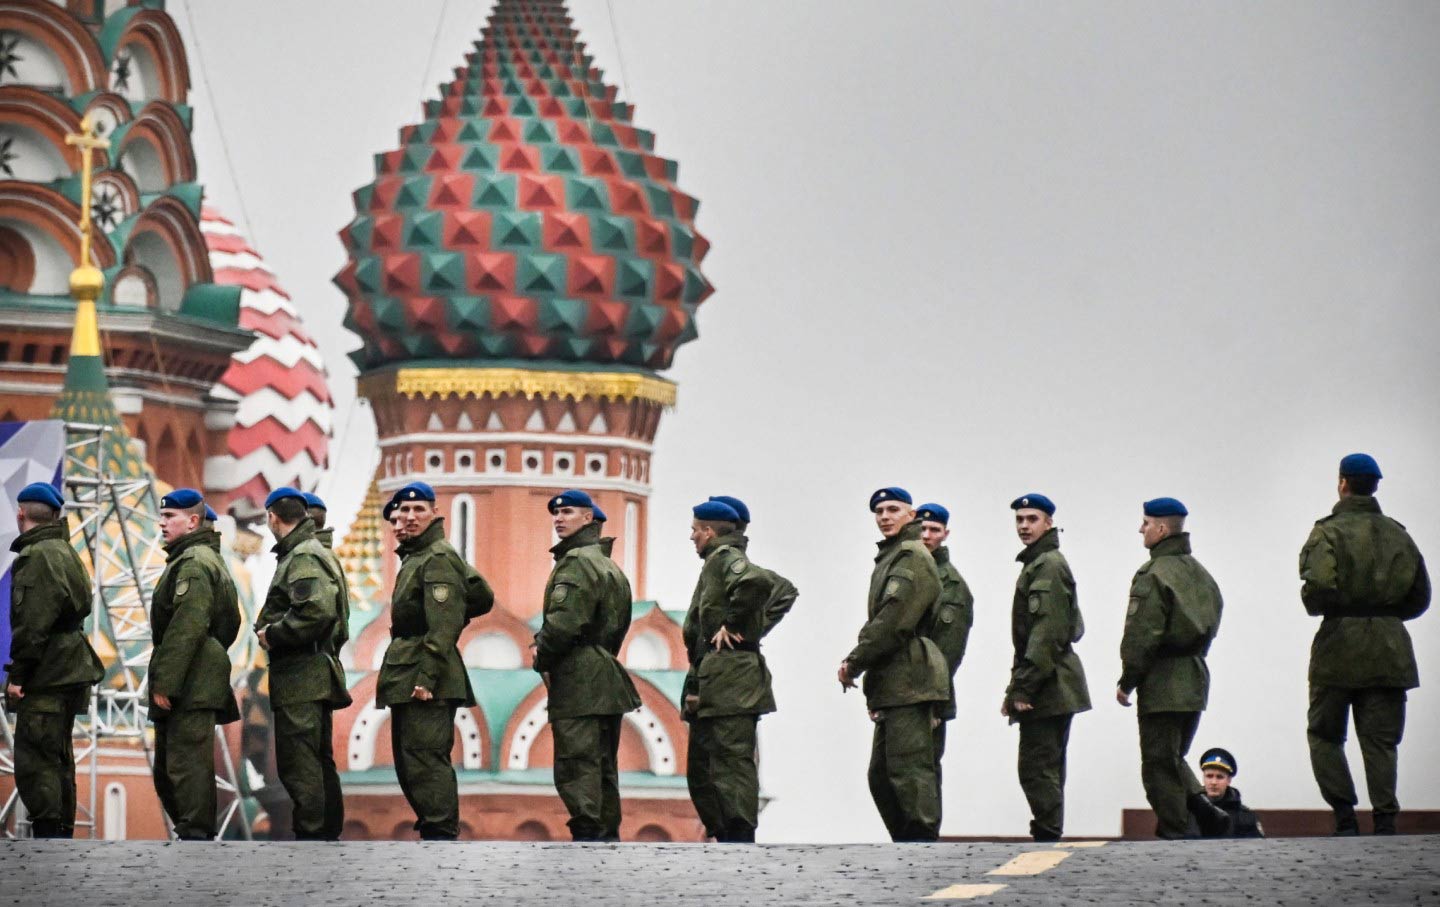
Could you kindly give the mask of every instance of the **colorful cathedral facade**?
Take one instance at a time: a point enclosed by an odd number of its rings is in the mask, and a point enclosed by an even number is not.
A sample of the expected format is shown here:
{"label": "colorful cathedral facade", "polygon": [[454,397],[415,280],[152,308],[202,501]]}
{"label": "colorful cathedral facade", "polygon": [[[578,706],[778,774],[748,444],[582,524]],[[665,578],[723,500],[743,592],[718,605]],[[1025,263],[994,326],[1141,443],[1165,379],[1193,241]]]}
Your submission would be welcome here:
{"label": "colorful cathedral facade", "polygon": [[396,571],[392,538],[375,514],[382,499],[415,477],[432,484],[452,542],[494,584],[496,611],[468,626],[460,644],[480,704],[457,718],[455,758],[461,768],[462,814],[475,838],[566,838],[565,814],[551,783],[553,745],[545,714],[546,696],[527,649],[539,620],[553,537],[545,501],[566,486],[586,489],[609,517],[605,530],[636,595],[631,633],[620,656],[636,680],[644,706],[625,721],[620,759],[625,839],[696,840],[703,834],[685,790],[685,726],[678,713],[686,660],[676,615],[646,600],[646,544],[653,447],[662,413],[675,402],[675,385],[662,377],[678,346],[696,337],[695,310],[712,291],[699,268],[709,244],[694,228],[697,201],[676,186],[677,164],[654,154],[654,136],[632,123],[632,109],[605,83],[560,0],[500,0],[472,50],[419,122],[400,129],[400,148],[376,155],[376,179],[353,194],[357,214],[340,233],[349,259],[334,281],[350,300],[346,323],[361,339],[359,392],[371,402],[379,435],[380,463],[358,529],[342,552],[359,581],[348,666],[359,679],[351,690],[358,706],[337,719],[337,753],[345,753],[347,808],[354,835],[389,837],[408,832],[410,819],[392,779],[385,711],[373,708],[375,676],[388,637],[383,605]]}
{"label": "colorful cathedral facade", "polygon": [[[395,781],[385,710],[374,708],[375,677],[388,639],[388,598],[398,564],[378,507],[394,488],[415,477],[434,485],[453,544],[497,589],[496,611],[468,626],[459,643],[480,703],[457,716],[454,756],[462,793],[462,838],[559,839],[567,836],[564,809],[553,793],[545,692],[529,662],[553,540],[544,501],[562,487],[584,487],[610,516],[605,531],[637,597],[622,660],[634,675],[644,706],[625,721],[620,760],[627,840],[698,840],[702,834],[685,787],[686,728],[678,713],[686,660],[676,615],[646,598],[646,546],[651,459],[660,417],[675,402],[676,385],[662,377],[678,346],[696,337],[695,311],[713,290],[699,269],[709,244],[694,228],[697,201],[676,187],[677,164],[654,154],[654,140],[593,64],[561,0],[499,0],[475,47],[418,122],[401,130],[399,148],[376,156],[376,180],[354,193],[356,216],[340,233],[348,258],[335,281],[349,301],[346,324],[362,341],[353,357],[379,429],[379,466],[340,550],[352,583],[352,641],[342,654],[356,705],[336,716],[334,743],[347,798],[347,838],[413,838],[412,818]],[[204,205],[190,139],[188,60],[174,23],[157,0],[0,1],[0,330],[0,421],[46,418],[62,391],[74,314],[65,279],[79,263],[79,154],[64,141],[88,115],[111,145],[98,155],[91,213],[96,229],[92,262],[106,277],[98,308],[103,356],[115,411],[162,485],[196,487],[242,524],[256,519],[267,491],[286,483],[313,490],[328,466],[333,411],[325,365],[295,305],[234,223]],[[257,834],[286,835],[263,723],[264,683],[250,646],[236,646],[236,680],[247,702],[246,741],[234,725],[229,739],[258,814]],[[125,781],[130,806],[114,816],[107,789],[97,822],[105,837],[156,837],[165,829],[139,778]]]}

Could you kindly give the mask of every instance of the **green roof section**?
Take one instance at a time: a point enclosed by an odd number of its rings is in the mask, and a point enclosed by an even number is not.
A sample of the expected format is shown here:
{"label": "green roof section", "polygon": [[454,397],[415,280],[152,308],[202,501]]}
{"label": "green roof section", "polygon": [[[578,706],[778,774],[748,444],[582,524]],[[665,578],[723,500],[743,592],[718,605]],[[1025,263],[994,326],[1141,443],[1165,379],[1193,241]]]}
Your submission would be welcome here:
{"label": "green roof section", "polygon": [[469,668],[468,672],[478,705],[485,716],[492,744],[498,747],[515,710],[523,699],[541,684],[540,674],[530,669],[485,669]]}
{"label": "green roof section", "polygon": [[219,324],[227,327],[238,328],[240,302],[242,287],[238,285],[221,285],[210,283],[193,284],[186,290],[181,303],[180,314],[185,316]]}

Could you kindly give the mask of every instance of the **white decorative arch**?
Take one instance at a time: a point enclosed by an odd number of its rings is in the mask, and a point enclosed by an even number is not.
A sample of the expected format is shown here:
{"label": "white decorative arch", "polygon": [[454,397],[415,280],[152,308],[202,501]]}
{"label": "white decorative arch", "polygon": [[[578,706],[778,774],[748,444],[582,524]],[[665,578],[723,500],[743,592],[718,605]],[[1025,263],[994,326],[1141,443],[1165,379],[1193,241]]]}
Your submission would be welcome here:
{"label": "white decorative arch", "polygon": [[[346,771],[363,771],[374,767],[376,746],[381,732],[390,719],[389,709],[378,707],[373,699],[360,710],[351,729]],[[468,709],[462,708],[456,710],[454,725],[461,732],[462,768],[478,770],[483,767],[483,735],[475,717]]]}
{"label": "white decorative arch", "polygon": [[[645,748],[651,772],[658,776],[674,776],[677,770],[675,743],[659,718],[650,707],[643,705],[637,710],[623,716],[639,733]],[[530,752],[548,720],[547,710],[548,697],[538,701],[523,717],[511,743],[504,767],[509,770],[524,770],[529,768]]]}
{"label": "white decorative arch", "polygon": [[351,728],[346,771],[361,771],[370,769],[374,766],[375,751],[380,732],[389,720],[389,709],[377,707],[376,702],[372,699],[360,709]]}
{"label": "white decorative arch", "polygon": [[475,636],[465,647],[462,653],[462,660],[467,668],[520,670],[524,665],[523,655],[519,646],[509,635],[501,632],[488,632]]}
{"label": "white decorative arch", "polygon": [[65,69],[60,60],[48,46],[21,32],[10,31],[4,36],[13,61],[14,74],[6,73],[4,84],[23,85],[46,91],[55,91],[67,95],[74,93]]}
{"label": "white decorative arch", "polygon": [[47,183],[69,177],[72,173],[72,169],[63,152],[46,136],[37,130],[18,123],[11,122],[0,124],[0,141],[6,152],[3,163],[5,169],[0,171],[0,178],[30,182]]}
{"label": "white decorative arch", "polygon": [[458,494],[452,499],[450,519],[450,542],[467,564],[475,562],[476,506],[473,497],[468,494]]}

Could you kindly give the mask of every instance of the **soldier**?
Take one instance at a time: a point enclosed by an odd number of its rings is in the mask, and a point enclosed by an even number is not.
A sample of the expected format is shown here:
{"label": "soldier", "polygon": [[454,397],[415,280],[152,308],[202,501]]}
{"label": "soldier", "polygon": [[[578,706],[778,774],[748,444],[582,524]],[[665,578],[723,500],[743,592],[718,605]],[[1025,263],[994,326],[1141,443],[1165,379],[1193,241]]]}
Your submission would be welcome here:
{"label": "soldier", "polygon": [[1324,618],[1312,645],[1309,672],[1310,696],[1308,739],[1313,771],[1321,793],[1334,812],[1337,836],[1358,833],[1354,807],[1358,800],[1344,752],[1349,713],[1353,710],[1373,813],[1375,834],[1395,834],[1397,750],[1404,729],[1406,691],[1420,685],[1412,643],[1403,622],[1423,614],[1430,604],[1430,582],[1423,558],[1403,525],[1383,515],[1374,495],[1382,476],[1376,461],[1367,454],[1351,454],[1340,461],[1338,499],[1331,515],[1318,521],[1300,553],[1301,596],[1308,614]]}
{"label": "soldier", "polygon": [[277,541],[272,551],[277,555],[277,567],[255,626],[258,640],[270,657],[269,689],[274,719],[277,773],[293,803],[292,826],[296,840],[338,840],[343,826],[344,804],[332,747],[332,712],[351,703],[335,647],[338,624],[345,609],[343,576],[315,536],[314,524],[307,515],[305,496],[293,488],[283,487],[272,492],[266,501],[268,527]]}
{"label": "soldier", "polygon": [[[765,604],[762,637],[767,636],[790,611],[798,597],[798,590],[788,579],[769,569],[755,565],[752,560],[751,565],[769,582],[769,590]],[[739,539],[735,545],[743,552],[747,550],[749,539],[745,534],[751,521],[751,516],[746,504],[735,496],[710,496],[707,500],[726,504],[735,510],[739,520],[736,525]]]}
{"label": "soldier", "polygon": [[239,635],[241,616],[235,584],[220,554],[220,538],[214,530],[204,528],[205,504],[200,493],[192,489],[178,489],[161,498],[160,525],[168,561],[156,585],[151,603],[152,652],[148,676],[151,720],[156,724],[154,778],[159,797],[180,840],[210,840],[217,834],[217,792],[215,770],[215,726],[239,720],[238,705],[231,685],[228,649]]}
{"label": "soldier", "polygon": [[770,674],[759,646],[765,623],[765,605],[772,586],[762,570],[746,560],[740,515],[731,505],[713,499],[693,508],[691,540],[703,564],[682,630],[692,666],[686,683],[685,710],[691,721],[687,777],[692,800],[709,836],[720,842],[753,842],[758,821],[757,723],[760,715],[775,711]]}
{"label": "soldier", "polygon": [[343,566],[333,551],[333,529],[326,526],[328,515],[328,509],[325,503],[318,495],[306,492],[304,496],[307,514],[315,526],[314,536],[324,550],[324,555],[331,568],[331,575],[338,578],[341,588],[341,608],[333,636],[333,652],[338,658],[344,646],[348,641],[348,625],[350,614],[350,595],[347,580]]}
{"label": "soldier", "polygon": [[[423,840],[456,840],[459,830],[458,785],[450,757],[454,736],[454,715],[459,706],[471,707],[477,704],[456,642],[467,621],[467,589],[478,576],[446,540],[443,521],[436,508],[434,491],[424,482],[412,482],[395,493],[393,516],[401,522],[397,552],[402,560],[392,595],[392,636],[377,681],[377,704],[392,709],[390,728],[395,767],[401,790],[418,818],[414,826]],[[494,602],[491,593],[483,611]],[[479,580],[484,592],[490,588]]]}
{"label": "soldier", "polygon": [[1264,838],[1263,828],[1254,812],[1243,804],[1239,790],[1231,785],[1232,777],[1238,773],[1238,762],[1230,752],[1222,748],[1212,748],[1204,753],[1200,760],[1205,794],[1209,802],[1226,813],[1230,819],[1228,835],[1203,833],[1204,837]]}
{"label": "soldier", "polygon": [[1190,536],[1183,528],[1188,509],[1175,498],[1160,498],[1144,502],[1140,535],[1151,557],[1133,577],[1121,646],[1122,672],[1115,695],[1121,706],[1130,707],[1132,693],[1137,691],[1142,783],[1157,820],[1157,836],[1166,839],[1188,838],[1191,814],[1205,836],[1223,836],[1228,833],[1229,816],[1206,800],[1203,787],[1185,761],[1208,698],[1209,674],[1205,658],[1219,627],[1223,603],[1220,590],[1206,569],[1191,555]]}
{"label": "soldier", "polygon": [[75,715],[87,711],[91,688],[103,675],[103,666],[83,633],[83,622],[91,612],[92,582],[70,541],[61,496],[49,483],[32,483],[21,490],[16,500],[19,535],[10,546],[17,555],[11,569],[11,631],[10,661],[5,667],[8,707],[17,714],[14,744],[14,771],[16,787],[30,817],[33,838],[73,838],[76,804],[72,729]]}
{"label": "soldier", "polygon": [[927,503],[916,509],[916,520],[920,526],[920,541],[931,553],[940,574],[941,593],[936,606],[921,622],[918,632],[934,641],[946,659],[949,675],[949,699],[942,708],[934,735],[937,784],[942,781],[941,761],[946,746],[946,723],[956,717],[957,709],[954,676],[964,656],[973,620],[973,597],[968,586],[951,560],[945,543],[949,537],[948,521],[950,517],[948,509],[939,504]]}
{"label": "soldier", "polygon": [[1018,537],[1026,546],[1016,558],[1023,566],[1017,581],[1012,610],[1012,638],[1014,653],[1011,677],[1000,711],[1020,727],[1018,777],[1032,812],[1031,833],[1035,841],[1058,841],[1063,833],[1064,793],[1068,739],[1073,715],[1091,708],[1083,667],[1072,645],[1083,637],[1084,625],[1076,594],[1076,584],[1065,557],[1060,553],[1058,530],[1053,526],[1054,503],[1045,495],[1029,494],[1012,501]]}
{"label": "soldier", "polygon": [[621,815],[617,762],[622,716],[642,705],[633,682],[617,658],[629,625],[632,598],[628,580],[602,547],[599,524],[605,518],[585,491],[567,490],[547,501],[558,543],[550,549],[555,561],[544,594],[542,624],[535,637],[533,665],[548,689],[548,712],[554,740],[554,779],[557,792],[570,814],[568,825],[575,841],[618,840]]}
{"label": "soldier", "polygon": [[918,626],[940,597],[940,578],[933,557],[919,540],[920,526],[915,522],[911,496],[903,489],[889,486],[873,493],[869,503],[881,535],[869,590],[868,619],[860,631],[858,643],[840,664],[838,678],[843,690],[854,687],[856,678],[864,674],[864,690],[874,729],[868,779],[873,799],[894,841],[932,841],[938,839],[940,807],[933,734],[940,721],[938,714],[950,693],[946,659],[934,642],[918,634]]}

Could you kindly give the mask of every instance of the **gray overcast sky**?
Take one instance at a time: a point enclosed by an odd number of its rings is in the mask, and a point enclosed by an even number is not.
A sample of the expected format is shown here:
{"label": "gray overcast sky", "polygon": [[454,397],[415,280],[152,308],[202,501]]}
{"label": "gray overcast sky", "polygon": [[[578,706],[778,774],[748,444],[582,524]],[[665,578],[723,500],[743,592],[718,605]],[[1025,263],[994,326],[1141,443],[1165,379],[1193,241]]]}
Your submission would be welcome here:
{"label": "gray overcast sky", "polygon": [[[861,626],[875,531],[865,501],[873,488],[898,483],[953,510],[953,555],[977,595],[977,615],[946,762],[945,834],[1023,834],[1029,815],[1014,775],[1016,733],[996,713],[1010,663],[1009,610],[1018,550],[1007,502],[1027,490],[1053,496],[1090,632],[1079,646],[1097,708],[1074,723],[1067,832],[1116,834],[1121,807],[1143,807],[1134,715],[1112,701],[1127,588],[1144,555],[1136,531],[1142,499],[1173,494],[1191,506],[1195,547],[1226,593],[1226,616],[1210,661],[1215,683],[1196,746],[1227,745],[1242,762],[1238,784],[1255,806],[1321,808],[1305,748],[1306,662],[1315,626],[1298,603],[1297,554],[1313,520],[1329,512],[1339,456],[1367,449],[1386,470],[1380,500],[1440,566],[1438,301],[1440,281],[1440,5],[1321,3],[613,2],[569,4],[609,81],[638,106],[636,123],[657,133],[659,153],[680,161],[680,186],[703,201],[697,225],[715,244],[705,269],[718,291],[699,313],[701,339],[678,353],[679,406],[663,420],[653,472],[650,593],[670,608],[686,605],[698,565],[686,539],[689,505],[715,492],[745,497],[755,515],[753,556],[796,580],[803,597],[768,649],[781,711],[762,721],[763,841],[883,840],[864,780],[870,730],[859,695],[841,696],[833,671]],[[259,248],[322,339],[342,405],[354,398],[340,295],[328,281],[344,260],[336,232],[353,215],[349,192],[373,178],[371,154],[389,149],[478,35],[490,3],[449,2],[427,72],[441,2],[218,3],[171,2],[192,54],[197,150],[211,202],[239,220],[242,200]],[[1413,693],[1401,762],[1401,806],[1439,808],[1440,615],[1411,623],[1425,686]],[[343,514],[358,505],[375,435],[364,409],[356,413],[327,494]],[[233,160],[238,199],[217,134],[217,115]]]}

